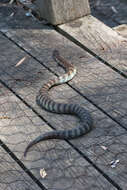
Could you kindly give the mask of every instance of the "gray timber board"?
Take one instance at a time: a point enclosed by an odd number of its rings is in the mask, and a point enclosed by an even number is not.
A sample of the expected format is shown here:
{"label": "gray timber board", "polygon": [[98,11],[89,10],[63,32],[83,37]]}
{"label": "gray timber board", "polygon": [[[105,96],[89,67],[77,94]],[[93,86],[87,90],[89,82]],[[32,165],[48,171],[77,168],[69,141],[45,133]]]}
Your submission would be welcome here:
{"label": "gray timber board", "polygon": [[[91,133],[84,137],[71,141],[75,146],[90,158],[101,168],[113,179],[119,183],[121,187],[126,188],[126,131],[117,124],[91,104],[69,87],[66,85],[58,87],[53,91],[51,92],[52,98],[63,101],[69,101],[77,102],[88,108],[93,115],[95,122],[96,129],[94,129]],[[7,84],[19,95],[43,116],[49,122],[55,127],[65,127],[65,123],[71,127],[72,127],[79,122],[76,119],[70,116],[53,115],[42,110],[41,110],[36,106],[35,99],[36,94],[42,84],[49,79],[52,74],[37,62],[35,61],[31,64],[31,59],[28,57],[20,66],[16,67],[14,66],[27,54],[20,53],[17,49],[12,42],[9,46],[9,41],[7,42],[8,46],[4,48],[10,51],[4,51],[4,56],[2,56],[3,60],[5,64],[5,67],[1,67],[1,79]],[[17,43],[39,59],[43,61],[46,66],[59,71],[58,67],[53,62],[49,63],[52,60],[51,57],[52,50],[55,48],[59,48],[61,53],[64,51],[64,56],[72,61],[72,56],[75,61],[74,63],[78,66],[77,61],[83,56],[87,57],[85,61],[94,61],[98,63],[96,59],[90,57],[77,47],[61,36],[54,31],[47,28],[47,30],[44,30],[45,26],[39,27],[44,29],[40,31],[36,29],[37,26],[32,29],[28,31],[22,29],[18,30],[12,27],[8,30],[6,23],[3,24],[6,25],[6,31],[2,30],[3,32]],[[121,161],[115,169],[111,168],[110,163],[113,159],[119,159],[120,155]],[[100,147],[106,144],[108,151],[105,151]],[[108,68],[113,73],[120,77],[117,73]],[[103,64],[100,64],[100,67],[103,67]],[[33,67],[30,70],[30,64]],[[16,59],[13,55],[17,55]],[[56,141],[57,144],[60,141]],[[33,150],[32,152],[31,155],[33,155]],[[36,147],[32,149],[35,150]],[[5,47],[0,46],[1,48]],[[76,52],[74,56],[74,52]],[[73,80],[77,80],[76,78]],[[31,137],[32,139],[35,137]],[[124,80],[125,79],[121,77]]]}
{"label": "gray timber board", "polygon": [[[87,108],[92,114],[94,118],[96,128],[92,132],[85,136],[81,138],[71,141],[71,143],[85,155],[89,158],[106,174],[113,179],[117,184],[117,181],[122,188],[126,188],[126,160],[125,162],[126,154],[126,131],[108,117],[87,101],[77,93],[65,84],[66,85],[59,86],[54,90],[51,91],[52,98],[58,101],[63,101],[79,103],[83,106]],[[39,63],[33,59],[29,57],[20,65],[16,67],[14,66],[23,58],[27,55],[17,47],[11,42],[7,39],[1,35],[1,42],[3,38],[4,48],[10,50],[5,52],[2,48],[1,51],[5,54],[0,58],[4,63],[1,68],[0,78],[4,82],[14,91],[26,102],[33,108],[50,124],[56,129],[72,127],[78,125],[78,121],[74,116],[59,115],[46,112],[40,109],[36,104],[35,99],[37,92],[40,88],[47,80],[53,76],[53,74],[47,70]],[[63,141],[52,140],[44,142],[32,148],[27,157],[27,161],[23,160],[22,162],[27,162],[28,169],[32,167],[31,171],[36,172],[37,177],[39,175],[37,171],[43,165],[46,171],[49,170],[49,175],[52,173],[49,166],[56,163],[59,167],[59,162],[54,162],[54,158],[55,159],[63,163],[62,172],[66,171],[64,167],[68,161],[61,161],[61,158],[68,159],[68,153],[70,159],[74,160],[75,158],[71,150],[73,150],[68,144],[66,149],[62,148],[65,146]],[[31,113],[27,107],[22,104],[20,106],[28,117],[22,116],[21,112],[21,120],[19,115],[20,111],[18,109],[17,114],[17,119],[12,115],[12,125],[9,121],[9,125],[14,134],[15,136],[15,130],[19,125],[20,129],[16,134],[19,138],[15,138],[20,142],[14,142],[19,145],[13,148],[14,135],[11,139],[10,135],[10,143],[6,138],[4,142],[14,151],[16,155],[22,156],[25,145],[31,140],[46,130],[50,130],[47,125],[42,122],[42,120],[35,116],[33,112]],[[2,110],[4,114],[8,112],[7,110],[12,109],[14,105],[8,102],[3,95],[4,102],[7,102]],[[120,159],[121,161],[115,169],[111,168],[110,162],[115,159]],[[6,131],[8,123],[5,123],[5,128],[3,128],[3,140],[8,134],[8,130]],[[107,189],[107,184],[105,184],[102,180],[102,184],[99,180],[98,184],[100,188],[101,185],[103,189]],[[79,172],[77,168],[72,170],[76,179]],[[41,159],[43,157],[43,162],[39,165],[37,161]],[[103,146],[109,147],[107,151],[103,151]],[[93,188],[91,183],[92,179],[87,183],[92,186],[87,188]],[[46,163],[51,159],[51,163],[50,165]],[[7,105],[13,106],[12,108],[8,108]],[[53,68],[58,67],[54,64]],[[54,170],[55,165],[53,165],[52,168]],[[57,169],[53,172],[57,173]],[[118,176],[122,174],[121,178]],[[83,184],[85,185],[87,179]],[[13,116],[15,119],[13,122]],[[16,127],[13,123],[16,123]],[[3,48],[2,44],[0,47]],[[3,126],[5,119],[2,125]],[[84,162],[84,159],[81,161]],[[68,181],[66,177],[66,181]],[[110,189],[109,185],[108,189]]]}
{"label": "gray timber board", "polygon": [[[52,51],[55,49],[60,49],[60,51],[63,55],[67,59],[72,62],[76,65],[80,73],[78,79],[76,78],[71,82],[72,86],[100,108],[118,122],[124,127],[127,128],[126,123],[127,119],[126,112],[127,108],[126,101],[126,94],[127,90],[126,88],[127,80],[119,74],[114,71],[110,68],[85,52],[68,40],[60,35],[54,30],[37,22],[31,20],[31,24],[33,27],[35,22],[35,29],[30,29],[20,28],[20,31],[14,28],[13,31],[10,23],[9,29],[1,30],[9,37],[22,47],[34,57],[39,60],[43,64],[54,72],[60,73],[61,69],[57,67],[57,64],[53,63],[52,56]],[[116,59],[115,55],[109,54],[112,58],[114,56],[113,64],[114,63],[121,61],[125,67],[126,59],[126,55],[123,49],[124,56],[118,58],[119,53]],[[23,19],[21,23],[20,16],[15,19],[15,24],[17,24],[17,29],[20,22],[21,27],[24,21],[24,25],[30,27],[30,24],[28,24],[28,20],[26,21]],[[5,28],[8,27],[4,21]],[[85,73],[85,69],[88,69],[87,73]],[[19,18],[19,22],[18,22],[18,18]]]}
{"label": "gray timber board", "polygon": [[42,190],[37,185],[18,165],[10,156],[7,152],[5,152],[0,146],[0,189],[3,190],[25,190],[29,189],[32,190]]}
{"label": "gray timber board", "polygon": [[124,37],[126,37],[127,39],[127,24],[124,24],[117,26],[113,28],[114,30]]}
{"label": "gray timber board", "polygon": [[117,72],[121,72],[124,73],[127,77],[126,65],[125,61],[127,52],[127,38],[125,38],[121,36],[114,30],[104,24],[92,16],[90,15],[72,22],[58,26],[58,30],[61,29],[68,34],[73,37],[73,39],[77,40],[81,45],[87,48],[94,52],[94,54],[98,55],[112,67],[114,67],[120,71]]}
{"label": "gray timber board", "polygon": [[65,23],[75,19],[80,18],[83,16],[90,14],[90,9],[88,0],[46,0],[48,1],[42,0],[36,0],[34,3],[36,7],[36,8],[39,12],[40,17],[47,20],[50,23],[55,25]]}
{"label": "gray timber board", "polygon": [[[0,117],[1,115],[0,124],[0,138],[13,152],[25,165],[48,189],[53,190],[59,189],[80,190],[89,189],[93,190],[101,188],[106,190],[108,189],[113,190],[117,189],[109,182],[89,163],[76,151],[66,142],[57,140],[47,141],[38,144],[37,146],[33,147],[29,153],[27,158],[24,158],[23,155],[24,150],[28,143],[30,141],[40,134],[45,132],[51,130],[51,128],[27,106],[18,98],[10,91],[1,84],[0,105]],[[14,71],[15,67],[15,63],[17,62],[17,57],[25,57],[26,55],[10,41],[0,35],[0,41],[3,40],[5,48],[9,49],[7,55],[0,57],[5,59],[4,61],[2,58],[3,64],[1,71],[0,77],[6,84],[10,81],[13,90],[18,88],[19,95],[23,97],[24,95],[24,100],[33,106],[43,117],[47,118],[47,114],[42,110],[35,108],[35,95],[40,85],[38,82],[37,78],[44,78],[49,77],[48,71],[42,68],[42,66],[37,63],[31,58],[29,58],[29,61],[20,66]],[[56,114],[52,117],[55,122],[58,116]],[[39,76],[39,70],[43,71],[40,77]],[[2,76],[2,72],[5,66],[5,71]],[[2,176],[4,179],[4,172],[2,172]],[[40,173],[42,170],[42,178]],[[10,72],[8,74],[8,68]],[[28,71],[27,69],[31,69]]]}

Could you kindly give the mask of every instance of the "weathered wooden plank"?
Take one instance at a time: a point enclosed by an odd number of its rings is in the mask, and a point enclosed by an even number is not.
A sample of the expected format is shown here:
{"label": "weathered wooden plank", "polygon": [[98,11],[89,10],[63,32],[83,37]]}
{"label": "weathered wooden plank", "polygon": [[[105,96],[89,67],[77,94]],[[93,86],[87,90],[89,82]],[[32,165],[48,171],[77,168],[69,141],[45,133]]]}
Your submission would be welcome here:
{"label": "weathered wooden plank", "polygon": [[40,17],[44,18],[45,19],[52,24],[56,25],[59,24],[65,23],[76,19],[84,16],[90,14],[90,9],[88,0],[45,0],[36,0],[34,3],[38,12],[39,12]]}
{"label": "weathered wooden plank", "polygon": [[[36,32],[31,30],[31,35],[29,35],[29,31],[25,30],[21,30],[17,32],[17,30],[7,31],[6,34],[16,41],[19,44],[27,50],[34,56],[37,56],[39,61],[43,61],[45,66],[47,66],[54,71],[59,73],[59,68],[56,68],[57,64],[53,64],[52,53],[53,49],[60,49],[62,54],[64,51],[63,56],[75,63],[75,64],[79,69],[80,74],[79,75],[80,84],[74,79],[71,84],[78,90],[91,100],[98,106],[110,115],[121,124],[126,128],[126,119],[127,121],[126,112],[127,107],[125,103],[126,101],[126,80],[121,76],[110,68],[104,65],[93,57],[91,57],[85,52],[72,43],[67,40],[49,28],[42,25],[43,33],[40,33],[40,30],[36,30]],[[117,64],[119,53],[118,53],[114,55],[111,54],[111,57],[114,57],[113,62]],[[126,55],[125,53],[122,59],[124,65],[126,61]],[[84,77],[84,72],[87,68],[87,75],[86,72]],[[85,87],[83,86],[85,82]]]}
{"label": "weathered wooden plank", "polygon": [[113,28],[116,32],[117,32],[122,36],[127,38],[127,24],[123,24],[119,25]]}
{"label": "weathered wooden plank", "polygon": [[[48,189],[66,189],[83,190],[85,185],[85,189],[98,189],[101,187],[106,190],[107,189],[115,190],[116,188],[110,183],[90,164],[78,153],[69,145],[65,142],[56,140],[44,142],[38,145],[31,149],[29,153],[27,159],[23,158],[23,152],[28,142],[43,132],[51,130],[48,125],[37,116],[30,108],[25,105],[13,94],[2,85],[1,84],[0,99],[0,114],[1,118],[4,117],[0,121],[0,137],[9,147],[15,154],[30,170]],[[44,112],[46,119],[47,115],[44,111],[39,109],[35,104],[35,95],[38,88],[40,88],[40,83],[37,82],[38,77],[44,80],[51,75],[50,73],[32,59],[23,62],[20,66],[16,67],[15,66],[19,58],[25,57],[25,53],[24,53],[12,43],[6,39],[1,36],[1,41],[3,40],[5,49],[6,48],[11,51],[4,51],[4,56],[1,56],[4,65],[0,68],[1,70],[0,77],[7,85],[7,83],[13,86],[13,91],[17,89],[18,95],[22,97],[35,108],[43,116]],[[54,115],[54,121],[57,120],[57,116]],[[40,176],[41,169],[44,176]],[[45,171],[47,175],[45,177]],[[43,73],[38,73],[41,71]],[[4,72],[2,76],[3,70]],[[63,183],[65,184],[63,187]]]}
{"label": "weathered wooden plank", "polygon": [[[56,90],[51,92],[51,97],[59,101],[63,101],[65,100],[68,102],[73,101],[71,102],[79,103],[83,106],[87,108],[92,114],[94,118],[96,128],[92,132],[85,136],[81,138],[71,141],[82,153],[86,155],[93,160],[93,162],[112,178],[115,182],[120,184],[121,188],[126,188],[126,184],[124,181],[126,178],[126,164],[125,160],[126,156],[126,142],[121,142],[121,139],[126,139],[126,131],[119,127],[119,125],[114,122],[106,116],[95,107],[89,103],[80,96],[70,88],[66,85],[61,86],[63,87],[58,87]],[[71,116],[63,116],[46,112],[38,107],[35,102],[35,97],[41,85],[41,83],[45,83],[46,80],[51,77],[51,73],[43,68],[44,67],[34,61],[30,60],[25,61],[23,64],[16,68],[15,65],[18,61],[17,58],[20,59],[25,56],[22,52],[13,45],[7,41],[6,48],[12,52],[7,52],[4,55],[2,60],[5,62],[4,67],[1,67],[1,79],[13,89],[20,96],[27,102],[52,125],[57,129],[72,127],[78,124],[78,120]],[[28,160],[33,161],[32,163],[28,163],[32,168],[36,169],[38,166],[37,160],[38,161],[43,154],[43,162],[45,161],[46,165],[44,163],[43,165],[47,172],[47,162],[44,160],[48,159],[54,160],[55,158],[59,160],[58,154],[59,156],[67,159],[68,155],[74,155],[70,151],[70,147],[64,150],[63,141],[58,141],[54,140],[41,143],[37,146],[33,147],[28,155]],[[28,118],[24,123],[24,117],[20,120],[15,120],[17,126],[24,126],[19,130],[23,130],[24,138],[31,137],[32,140],[40,133],[44,132],[44,128],[41,128],[40,125],[43,125],[43,122],[39,120],[39,124],[30,117],[33,123],[27,124]],[[110,163],[113,160],[117,158],[117,154],[121,154],[121,165],[118,165],[115,170],[112,169]],[[20,147],[16,146],[13,150],[18,154],[22,152],[21,143],[20,142]],[[102,183],[102,188],[111,189],[103,181]],[[78,175],[79,171],[77,169],[73,169],[74,175]],[[107,151],[103,150],[103,146],[109,147]],[[14,61],[14,54],[18,56]],[[62,166],[66,165],[62,159]],[[22,108],[26,114],[26,105],[25,108]],[[7,109],[3,108],[5,109],[3,109],[5,114]],[[16,152],[19,147],[21,151]],[[100,186],[100,181],[97,181],[98,185]],[[120,179],[119,176],[122,172],[122,176]],[[87,175],[86,180],[83,184],[87,183]],[[39,126],[38,131],[37,131],[36,126]],[[8,59],[4,61],[5,56]],[[52,171],[48,168],[50,174]],[[65,168],[62,168],[63,171],[66,171]],[[20,80],[16,80],[18,76]],[[29,117],[29,109],[27,114]],[[4,141],[10,145],[8,141]],[[51,155],[55,155],[51,159]],[[74,160],[74,156],[70,156]],[[4,138],[6,133],[4,131]],[[115,145],[117,141],[118,146]],[[57,165],[53,165],[53,170],[55,166]],[[7,60],[9,60],[10,60],[9,64]],[[9,65],[9,71],[7,70]],[[43,73],[38,73],[41,71]],[[39,155],[37,154],[39,150]],[[89,187],[90,189],[94,187]],[[8,47],[11,46],[11,49]],[[8,105],[10,105],[8,101]],[[30,126],[32,125],[32,129]],[[54,147],[56,148],[54,151]],[[16,73],[16,75],[13,74]],[[116,146],[116,148],[113,147]]]}
{"label": "weathered wooden plank", "polygon": [[29,189],[33,190],[37,189],[38,190],[42,190],[39,187],[19,166],[9,155],[7,152],[5,152],[0,146],[0,189],[13,190],[24,190]]}
{"label": "weathered wooden plank", "polygon": [[125,67],[127,66],[125,61],[122,61],[126,59],[127,45],[127,39],[121,36],[114,30],[113,30],[92,16],[88,16],[83,18],[82,18],[72,22],[65,24],[59,26],[58,29],[59,31],[59,27],[61,29],[70,35],[86,47],[93,51],[94,51],[94,53],[100,56],[111,65],[114,67],[115,67],[122,72],[126,74],[126,70]]}
{"label": "weathered wooden plank", "polygon": [[[125,40],[126,42],[126,38],[122,37],[123,36],[118,35],[118,33],[111,28],[107,26],[93,16],[89,15],[89,16],[82,18],[78,19],[75,21],[70,22],[66,24],[60,25],[59,28],[62,29],[69,34],[75,38],[80,42],[89,48],[89,49],[94,50],[94,52],[100,53],[107,50],[119,47]],[[79,26],[81,27],[78,27]]]}
{"label": "weathered wooden plank", "polygon": [[[107,188],[115,190],[116,188],[114,187],[103,177],[87,162],[66,143],[62,142],[59,145],[59,142],[47,142],[43,143],[43,146],[38,146],[33,150],[29,154],[27,159],[22,158],[23,153],[25,145],[29,141],[24,139],[33,138],[38,135],[38,131],[43,130],[47,130],[47,126],[40,120],[36,117],[34,113],[33,113],[13,95],[7,90],[3,88],[4,98],[1,97],[6,103],[0,105],[2,111],[1,115],[5,114],[10,117],[9,122],[5,119],[0,121],[1,135],[0,135],[3,140],[20,159],[32,172],[48,189],[83,189],[84,187],[92,189],[102,187],[105,189]],[[40,176],[40,170],[46,171],[42,173],[44,177]],[[6,101],[5,94],[10,93]],[[6,166],[6,172],[8,172],[8,168]],[[4,173],[2,173],[2,178],[4,178]],[[61,184],[65,183],[64,188]],[[12,178],[11,171],[10,174],[10,178]],[[25,183],[28,181],[24,179]],[[3,172],[3,169],[0,170]],[[45,173],[47,174],[45,177]]]}
{"label": "weathered wooden plank", "polygon": [[[79,19],[73,22],[72,22],[59,26],[59,28],[70,34],[82,44],[92,50],[97,54],[101,56],[104,60],[108,61],[111,66],[115,67],[119,70],[126,75],[127,71],[126,71],[127,66],[125,61],[126,59],[126,38],[121,37],[116,31],[114,31],[95,18],[91,16],[87,16],[87,17]],[[32,25],[28,24],[30,23],[30,19],[26,19],[25,15],[23,11],[17,8],[15,11],[16,13],[16,19],[9,17],[14,11],[14,9],[10,7],[4,7],[4,10],[2,6],[0,7],[1,17],[0,27],[4,32],[8,27],[8,30],[12,28],[29,29],[29,32],[31,28],[35,29],[40,28],[49,30],[49,27],[43,26],[45,25],[38,24],[36,20],[32,20]],[[13,36],[15,32],[11,30]],[[30,46],[30,41],[29,44]]]}
{"label": "weathered wooden plank", "polygon": [[[75,146],[80,147],[83,154],[87,154],[94,162],[96,164],[107,172],[109,176],[119,183],[121,187],[126,188],[126,171],[124,170],[126,167],[126,160],[123,159],[126,158],[126,144],[127,143],[123,142],[126,137],[125,131],[123,130],[114,122],[103,114],[90,104],[65,85],[62,87],[58,87],[58,96],[53,90],[53,96],[59,100],[64,100],[64,96],[67,101],[70,102],[70,100],[79,103],[79,102],[86,107],[93,113],[95,120],[96,129],[87,136],[80,139],[74,140]],[[4,31],[8,36],[36,57],[37,55],[39,60],[43,61],[46,66],[50,67],[55,70],[59,70],[53,62],[49,63],[52,60],[51,55],[54,48],[59,48],[65,57],[68,55],[69,60],[74,60],[74,63],[78,65],[81,58],[85,57],[84,62],[88,63],[94,61],[96,62],[96,59],[90,59],[87,54],[82,51],[74,45],[58,34],[54,31],[47,27],[41,26],[44,30],[35,30],[35,28],[39,28],[41,25],[34,27],[33,33],[31,28],[31,35],[29,35],[29,31],[23,30],[21,29],[17,31],[10,24],[9,26],[11,30]],[[22,64],[22,68],[17,66],[18,70],[13,66],[24,56],[22,54],[17,60],[13,60],[13,63],[9,62],[12,73],[6,73],[2,75],[2,79],[29,103],[43,116],[47,119],[56,127],[73,127],[77,121],[70,116],[62,116],[52,117],[51,118],[52,114],[43,111],[36,107],[34,99],[36,95],[37,87],[40,88],[41,84],[47,79],[48,79],[50,74],[43,72],[43,76],[40,72],[39,80],[37,77],[32,80],[34,74],[38,76],[39,73],[37,72],[36,68],[39,67],[39,72],[43,69],[36,65],[32,64],[33,68],[29,74],[29,66],[25,66],[26,64]],[[110,162],[118,156],[116,155],[120,155],[122,159],[121,165],[119,166],[117,171],[111,168]],[[12,76],[18,72],[17,76],[21,76],[20,80],[16,82],[12,80]],[[26,86],[26,82],[21,80],[26,76],[26,81],[32,81],[31,85]],[[104,151],[101,145],[106,145],[108,147],[108,151]],[[15,54],[17,50],[13,47],[11,54]],[[120,150],[124,150],[120,154],[118,153]],[[12,81],[12,84],[9,80],[9,76]],[[8,59],[10,62],[12,56]],[[115,141],[118,137],[119,135],[119,140]],[[24,75],[25,70],[27,70],[26,74]],[[16,55],[20,55],[19,51]],[[101,69],[104,65],[100,65]],[[35,81],[37,82],[36,85],[38,86],[35,86]],[[28,23],[24,21],[25,24]],[[121,138],[123,141],[121,143]],[[123,173],[121,177],[121,172]],[[122,135],[125,134],[125,137]],[[16,21],[18,25],[18,21]],[[23,29],[26,27],[22,27]],[[6,69],[4,72],[8,70]],[[3,52],[7,53],[6,51]],[[122,166],[122,172],[121,170]]]}

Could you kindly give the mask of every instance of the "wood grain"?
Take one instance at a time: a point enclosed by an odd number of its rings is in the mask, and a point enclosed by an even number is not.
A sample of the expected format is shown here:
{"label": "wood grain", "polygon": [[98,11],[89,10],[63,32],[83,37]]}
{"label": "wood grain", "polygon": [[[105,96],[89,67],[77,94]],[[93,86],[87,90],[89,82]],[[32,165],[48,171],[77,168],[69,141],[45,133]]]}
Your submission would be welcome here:
{"label": "wood grain", "polygon": [[39,12],[41,17],[45,19],[50,23],[54,25],[55,25],[68,22],[84,16],[89,14],[90,13],[90,9],[89,5],[88,0],[45,0],[36,0],[35,3],[36,8]]}
{"label": "wood grain", "polygon": [[[73,189],[77,188],[76,183],[77,179],[81,180],[82,177],[77,177],[85,175],[82,182],[83,186],[81,184],[77,187],[81,189],[85,186],[91,189],[95,187],[91,182],[98,180],[96,185],[98,189],[97,184],[105,189],[112,189],[111,185],[107,185],[100,177],[88,181],[86,176],[83,172],[87,168],[80,169],[84,165],[89,168],[84,158],[75,158],[79,157],[76,152],[69,145],[62,141],[58,141],[54,140],[41,143],[31,149],[29,153],[26,161],[21,159],[25,145],[29,142],[29,139],[33,139],[40,134],[45,132],[47,130],[51,130],[48,125],[36,116],[33,112],[29,112],[29,108],[27,107],[12,96],[6,99],[4,94],[4,100],[7,104],[2,105],[1,110],[7,114],[8,112],[12,114],[12,119],[7,123],[3,120],[1,126],[5,125],[1,130],[1,137],[4,141],[32,172],[41,180],[39,176],[39,169],[43,167],[48,174],[48,177],[42,182],[49,188],[53,187],[56,188],[60,188],[62,181],[60,181],[58,176],[59,184],[55,181],[57,171],[63,171],[60,175],[63,181],[65,175],[68,159],[76,160],[72,164],[74,167],[69,166],[70,170],[66,173],[69,178],[65,177],[66,184]],[[101,145],[106,145],[109,149],[109,143],[115,145],[117,136],[123,139],[123,133],[126,137],[126,132],[114,122],[92,105],[66,85],[63,85],[55,90],[52,90],[51,94],[52,98],[58,101],[63,101],[79,103],[90,111],[94,118],[96,128],[89,134],[81,138],[71,141],[75,147],[76,147],[81,151],[83,155],[87,155],[99,167],[111,177],[115,182],[119,181],[120,187],[126,187],[123,181],[126,176],[124,170],[126,167],[120,167],[116,175],[111,176],[113,171],[109,163],[116,157],[116,152],[112,153],[101,150]],[[19,67],[14,67],[16,60],[14,60],[15,55],[25,57],[24,53],[20,51],[13,43],[13,47],[10,53],[7,52],[6,56],[10,62],[5,61],[6,73],[4,68],[1,68],[1,79],[33,108],[49,123],[56,129],[66,128],[71,128],[80,122],[74,117],[72,116],[59,115],[46,112],[42,110],[36,105],[35,98],[36,94],[43,82],[43,83],[53,76],[49,71],[35,61],[31,59]],[[126,150],[123,143],[120,140],[119,145],[120,148],[115,149],[117,153],[124,149],[124,154],[126,154]],[[96,176],[96,169],[94,173],[91,169],[87,171],[88,175],[92,172],[92,176]],[[9,44],[12,48],[12,44],[7,40],[6,48],[10,49]],[[119,173],[122,169],[123,178],[119,180]],[[70,180],[70,172],[76,181]],[[12,128],[8,131],[6,130],[8,125]],[[9,112],[9,110],[13,110],[15,107],[15,112]],[[15,81],[17,77],[21,80]],[[105,159],[101,159],[102,154]],[[122,166],[124,165],[124,159],[122,162]],[[9,135],[11,130],[11,136]],[[9,139],[5,138],[9,136]],[[8,65],[10,69],[8,70]],[[4,43],[5,45],[5,38]]]}
{"label": "wood grain", "polygon": [[[125,78],[100,62],[94,57],[90,56],[84,51],[49,27],[36,23],[31,18],[28,23],[22,13],[22,17],[16,17],[16,19],[10,20],[3,16],[0,17],[0,26],[4,25],[2,32],[7,37],[1,37],[1,59],[4,64],[0,66],[0,78],[7,85],[20,97],[29,105],[26,106],[13,96],[5,98],[7,92],[5,87],[1,96],[1,101],[5,101],[6,105],[1,104],[2,113],[13,113],[12,111],[16,110],[15,102],[18,101],[17,111],[12,114],[14,119],[9,124],[5,123],[1,137],[13,150],[17,156],[21,156],[24,147],[21,140],[23,138],[24,145],[31,139],[37,135],[47,130],[51,130],[51,126],[57,129],[66,128],[71,128],[80,122],[73,116],[52,114],[40,109],[35,102],[35,97],[37,92],[40,88],[50,77],[54,76],[53,72],[59,73],[63,71],[57,64],[52,61],[52,53],[53,49],[59,49],[61,54],[68,60],[74,63],[78,69],[78,74],[70,84],[72,87],[65,84],[56,88],[49,93],[54,100],[78,103],[88,109],[94,117],[95,127],[93,131],[87,135],[69,142],[81,153],[79,154],[69,144],[62,141],[49,141],[41,143],[32,148],[27,161],[27,165],[37,177],[40,177],[38,168],[42,168],[42,164],[49,173],[49,178],[43,179],[44,184],[49,188],[54,187],[60,189],[60,185],[67,182],[67,188],[71,188],[73,182],[72,189],[84,189],[84,185],[88,189],[115,189],[127,189],[126,182],[127,178],[126,173],[126,158],[127,154],[126,149],[126,130],[122,128],[122,124],[114,121],[113,114],[112,118],[107,115],[109,111],[110,116],[113,112],[110,106],[110,100],[115,106],[116,100],[119,104],[120,113],[124,110],[120,103],[126,102],[126,98],[121,91],[126,89],[126,82]],[[101,171],[111,179],[110,182],[104,177],[87,162],[85,158],[89,158]],[[30,56],[28,60],[23,62],[19,67],[14,67],[27,53]],[[111,161],[120,160],[114,169],[111,166]],[[8,127],[5,126],[12,126],[11,130],[13,135],[9,136]],[[41,119],[28,108],[31,108],[41,116]],[[72,166],[66,165],[69,159],[69,165],[72,158]],[[14,145],[15,135],[19,137]],[[91,103],[85,99],[88,98],[94,102]],[[109,96],[109,92],[113,95],[113,99]],[[79,156],[83,159],[75,159]],[[96,107],[100,105],[101,110]],[[5,120],[1,121],[3,126]],[[11,43],[7,38],[12,39]],[[126,120],[126,113],[123,118]],[[82,165],[87,166],[82,169]],[[89,166],[93,168],[88,170]],[[113,185],[110,184],[113,179]],[[24,48],[23,52],[20,48]],[[101,96],[98,95],[101,91]],[[119,120],[121,122],[122,116]],[[15,28],[15,23],[17,24]],[[17,47],[14,43],[18,45]],[[62,174],[60,173],[62,169]],[[58,184],[55,179],[57,179]]]}
{"label": "wood grain", "polygon": [[[114,30],[104,24],[93,16],[90,15],[83,18],[78,19],[75,21],[61,25],[58,27],[70,35],[79,42],[85,47],[89,48],[94,53],[96,57],[99,56],[105,61],[112,67],[114,67],[126,75],[127,75],[125,68],[126,66],[126,62],[122,60],[126,60],[127,44],[127,39],[118,33]],[[78,23],[80,23],[80,27],[75,27],[78,26]]]}
{"label": "wood grain", "polygon": [[8,190],[10,189],[17,190],[15,189],[24,190],[28,189],[35,190],[33,189],[41,190],[41,189],[25,172],[25,171],[20,168],[20,167],[11,157],[1,146],[0,149],[0,189],[4,189]]}
{"label": "wood grain", "polygon": [[[48,189],[66,189],[83,190],[84,186],[88,189],[94,190],[96,186],[96,188],[103,187],[103,189],[107,189],[115,190],[116,188],[109,182],[87,161],[75,150],[66,142],[57,140],[47,141],[40,143],[32,148],[28,155],[26,159],[24,159],[23,154],[25,148],[30,141],[40,134],[44,132],[52,130],[46,122],[35,114],[30,107],[26,105],[10,91],[1,84],[0,105],[0,115],[6,115],[11,119],[0,119],[0,137],[3,141],[13,152],[20,160],[37,178]],[[1,36],[1,42],[3,39],[4,46],[6,49],[10,48],[10,53],[4,51],[4,56],[1,56],[3,63],[4,67],[0,67],[1,69],[0,77],[2,81],[9,85],[12,89],[30,105],[34,107],[35,109],[42,117],[47,118],[47,112],[38,108],[35,102],[36,90],[40,89],[40,83],[38,83],[38,78],[40,81],[40,77],[44,79],[43,81],[52,76],[46,69],[43,70],[41,64],[38,68],[38,63],[34,60],[31,57],[28,62],[16,67],[15,68],[15,64],[20,57],[24,57],[25,53],[18,48],[11,42],[7,39]],[[53,115],[54,121],[57,121],[57,115]],[[40,175],[40,171],[44,171],[46,175]],[[2,177],[4,178],[5,174],[3,170]],[[63,187],[63,182],[65,184]],[[43,72],[40,74],[39,72]]]}

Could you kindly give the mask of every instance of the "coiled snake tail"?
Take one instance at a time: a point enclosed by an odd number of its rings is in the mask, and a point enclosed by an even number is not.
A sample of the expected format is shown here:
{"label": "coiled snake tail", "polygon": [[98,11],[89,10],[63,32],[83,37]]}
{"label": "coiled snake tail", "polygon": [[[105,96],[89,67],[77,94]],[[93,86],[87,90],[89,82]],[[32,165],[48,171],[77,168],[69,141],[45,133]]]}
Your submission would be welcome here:
{"label": "coiled snake tail", "polygon": [[85,109],[76,104],[70,104],[58,103],[54,101],[49,97],[48,93],[49,89],[56,85],[58,85],[66,82],[70,80],[75,76],[76,72],[76,68],[71,64],[67,62],[60,56],[58,51],[56,49],[53,53],[53,58],[58,61],[59,61],[59,63],[66,71],[66,73],[54,79],[50,79],[40,90],[36,97],[36,101],[37,103],[41,108],[51,112],[65,114],[70,114],[77,115],[80,119],[82,125],[81,125],[78,127],[72,129],[64,130],[59,130],[48,132],[37,137],[36,139],[29,143],[25,150],[24,155],[25,156],[26,156],[29,149],[34,145],[41,141],[51,139],[71,139],[76,138],[85,134],[89,132],[92,128],[93,124],[93,120],[89,112]]}

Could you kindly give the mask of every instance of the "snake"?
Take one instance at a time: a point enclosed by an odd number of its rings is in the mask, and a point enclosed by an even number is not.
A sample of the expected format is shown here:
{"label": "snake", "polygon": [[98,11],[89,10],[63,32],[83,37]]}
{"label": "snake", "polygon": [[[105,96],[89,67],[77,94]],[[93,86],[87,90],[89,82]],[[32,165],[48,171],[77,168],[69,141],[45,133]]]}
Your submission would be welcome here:
{"label": "snake", "polygon": [[75,66],[72,64],[67,62],[60,54],[58,50],[54,50],[52,55],[54,60],[62,67],[64,68],[65,72],[64,74],[51,79],[46,83],[43,86],[39,91],[36,97],[36,102],[38,106],[47,111],[60,114],[69,114],[78,116],[80,120],[81,125],[72,129],[62,130],[55,130],[42,134],[29,143],[24,152],[24,157],[26,157],[28,150],[34,145],[40,142],[40,141],[52,139],[59,139],[68,140],[72,139],[77,138],[87,133],[92,130],[93,124],[93,119],[89,111],[82,107],[77,104],[60,103],[55,101],[51,99],[49,95],[49,91],[52,87],[65,83],[69,81],[75,76],[77,71]]}

